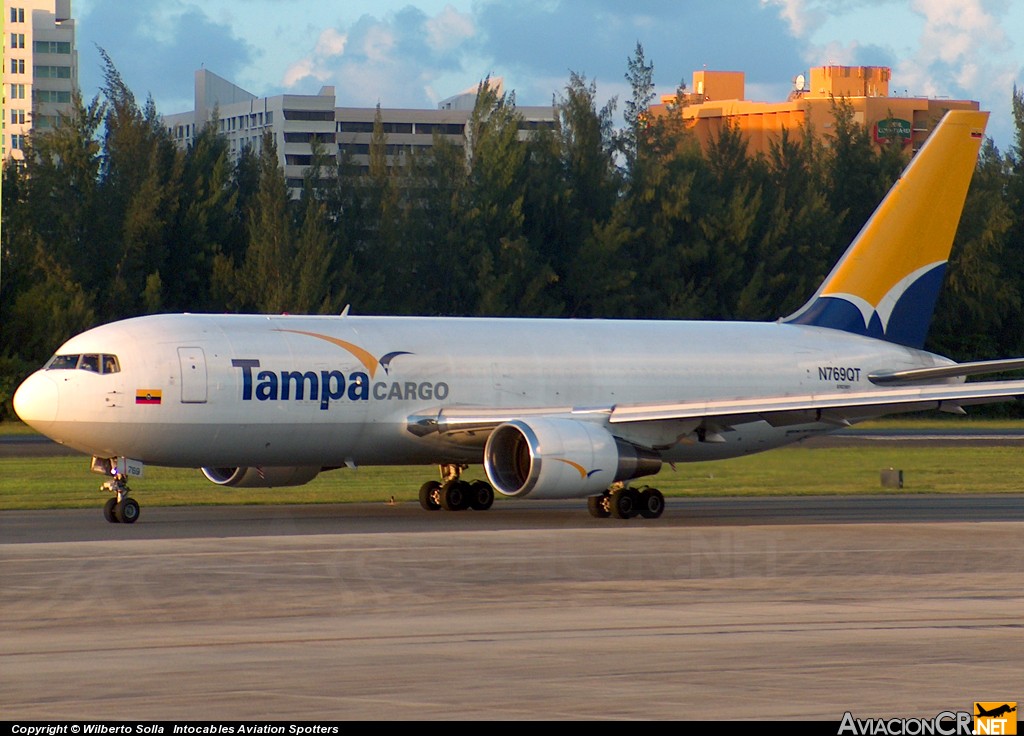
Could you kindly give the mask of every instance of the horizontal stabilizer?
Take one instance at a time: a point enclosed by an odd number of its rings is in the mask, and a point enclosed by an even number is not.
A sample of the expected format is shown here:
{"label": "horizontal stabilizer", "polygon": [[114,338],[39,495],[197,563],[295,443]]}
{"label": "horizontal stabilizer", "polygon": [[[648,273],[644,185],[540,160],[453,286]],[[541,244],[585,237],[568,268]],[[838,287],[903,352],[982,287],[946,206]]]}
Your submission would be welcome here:
{"label": "horizontal stabilizer", "polygon": [[619,405],[614,407],[609,418],[611,424],[665,420],[706,419],[738,424],[768,417],[778,423],[778,414],[792,413],[809,418],[811,412],[817,421],[838,422],[842,420],[887,414],[929,410],[954,410],[962,406],[999,402],[1024,397],[1024,381],[1019,380],[904,387],[837,393],[794,395],[680,402],[671,404]]}
{"label": "horizontal stabilizer", "polygon": [[868,376],[869,380],[876,384],[904,383],[934,380],[939,379],[1024,370],[1024,358],[970,362],[944,366],[890,371],[881,371],[872,373]]}

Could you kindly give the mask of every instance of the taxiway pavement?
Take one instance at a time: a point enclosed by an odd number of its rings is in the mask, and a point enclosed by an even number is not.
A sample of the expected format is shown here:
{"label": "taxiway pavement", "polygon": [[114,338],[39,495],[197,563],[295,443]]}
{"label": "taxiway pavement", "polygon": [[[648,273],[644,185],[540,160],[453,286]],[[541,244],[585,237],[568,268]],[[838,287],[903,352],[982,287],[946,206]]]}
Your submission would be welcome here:
{"label": "taxiway pavement", "polygon": [[975,700],[1019,700],[1023,686],[1019,658],[1024,646],[1024,494],[987,496],[889,496],[792,499],[671,499],[664,518],[654,521],[591,520],[581,503],[502,502],[489,512],[424,513],[415,504],[237,508],[145,508],[136,525],[108,525],[97,510],[0,513],[0,706],[4,719],[231,719],[824,719],[919,716],[970,708]]}

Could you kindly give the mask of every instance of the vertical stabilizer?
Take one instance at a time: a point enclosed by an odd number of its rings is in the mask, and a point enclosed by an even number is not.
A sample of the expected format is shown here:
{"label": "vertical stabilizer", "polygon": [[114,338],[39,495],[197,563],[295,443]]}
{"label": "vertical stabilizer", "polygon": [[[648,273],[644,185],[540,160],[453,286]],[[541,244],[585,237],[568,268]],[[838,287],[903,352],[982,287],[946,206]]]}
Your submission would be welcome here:
{"label": "vertical stabilizer", "polygon": [[988,112],[956,110],[947,113],[899,178],[815,294],[800,310],[786,318],[785,322],[829,327],[920,348],[924,343],[988,119]]}

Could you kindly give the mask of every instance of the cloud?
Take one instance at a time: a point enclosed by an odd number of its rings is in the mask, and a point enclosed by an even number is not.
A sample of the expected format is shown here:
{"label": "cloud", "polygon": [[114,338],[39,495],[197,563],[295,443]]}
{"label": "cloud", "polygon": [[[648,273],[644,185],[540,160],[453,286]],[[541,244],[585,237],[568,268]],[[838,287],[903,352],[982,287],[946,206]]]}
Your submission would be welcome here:
{"label": "cloud", "polygon": [[[923,17],[924,25],[917,54],[907,66],[921,70],[921,74],[932,87],[937,82],[952,82],[962,89],[976,88],[985,82],[987,74],[999,72],[998,66],[990,61],[992,55],[1008,49],[1010,44],[998,18],[986,11],[980,0],[929,0],[925,2],[917,0],[911,3],[912,9]],[[1012,66],[1001,70],[1012,75]]]}
{"label": "cloud", "polygon": [[342,54],[347,40],[347,36],[338,32],[334,29],[328,28],[323,31],[318,41],[316,48],[316,54],[326,56],[334,56]]}
{"label": "cloud", "polygon": [[[791,79],[806,68],[790,29],[775,6],[767,6],[760,0],[734,0],[718,3],[682,3],[675,0],[634,0],[627,4],[616,0],[523,0],[514,4],[492,1],[475,6],[483,44],[496,71],[506,77],[507,86],[517,89],[517,100],[543,104],[567,82],[570,69],[598,82],[599,94],[612,93],[622,98],[630,94],[624,78],[628,58],[633,54],[637,41],[643,46],[646,59],[654,64],[654,82],[659,92],[672,93],[681,80],[690,86],[692,71],[704,68],[744,71],[750,90],[776,85],[784,98]],[[549,85],[552,79],[562,80],[557,89],[543,89],[535,80]]]}
{"label": "cloud", "polygon": [[476,29],[472,17],[458,12],[452,5],[446,5],[443,11],[437,16],[428,19],[426,23],[427,39],[428,45],[437,52],[446,53],[454,50],[475,35]]}
{"label": "cloud", "polygon": [[281,82],[290,91],[303,91],[311,81],[333,83],[336,87],[339,104],[347,106],[382,104],[393,106],[429,105],[436,101],[432,84],[443,75],[452,72],[461,72],[464,58],[475,48],[475,25],[472,17],[448,5],[432,16],[411,5],[380,18],[366,13],[349,25],[328,27],[321,32],[315,47],[310,53],[289,65]]}
{"label": "cloud", "polygon": [[159,112],[168,113],[191,108],[193,104],[195,70],[205,66],[228,78],[246,67],[253,59],[254,49],[244,40],[236,37],[229,26],[212,21],[197,5],[183,2],[141,3],[130,0],[93,0],[78,19],[76,28],[79,53],[79,84],[87,98],[95,94],[103,84],[102,63],[95,46],[103,47],[111,57],[129,88],[142,100],[151,93],[157,101]]}
{"label": "cloud", "polygon": [[[624,78],[627,61],[639,40],[655,66],[655,82],[661,91],[671,93],[682,79],[689,84],[692,71],[703,67],[744,70],[752,90],[774,85],[784,97],[792,77],[806,69],[790,28],[777,7],[758,0],[733,0],[727,3],[680,3],[675,0],[634,0],[626,5],[617,0],[522,0],[516,3],[481,0],[464,12],[450,3],[429,15],[412,5],[385,15],[365,14],[348,24],[330,24],[313,49],[288,65],[280,81],[291,92],[315,92],[313,84],[334,83],[340,104],[408,106],[434,104],[439,88],[446,94],[467,87],[489,74],[505,77],[506,89],[515,90],[519,105],[545,105],[565,87],[571,70],[597,81],[603,96],[629,94]],[[324,33],[343,40],[340,52],[323,48]]]}
{"label": "cloud", "polygon": [[293,87],[305,78],[312,78],[323,82],[329,80],[333,74],[332,63],[335,58],[343,55],[348,39],[347,35],[332,28],[327,28],[321,32],[312,54],[293,63],[286,69],[282,82],[287,89]]}
{"label": "cloud", "polygon": [[979,0],[929,0],[925,2],[914,0],[910,6],[923,22],[918,44],[914,52],[894,65],[894,75],[913,94],[981,100],[981,108],[993,111],[987,133],[1005,150],[1012,139],[1013,124],[1010,112],[1010,101],[1013,87],[1021,72],[1012,40],[1004,30],[1011,26],[1002,19],[1008,8],[996,3],[984,3]]}

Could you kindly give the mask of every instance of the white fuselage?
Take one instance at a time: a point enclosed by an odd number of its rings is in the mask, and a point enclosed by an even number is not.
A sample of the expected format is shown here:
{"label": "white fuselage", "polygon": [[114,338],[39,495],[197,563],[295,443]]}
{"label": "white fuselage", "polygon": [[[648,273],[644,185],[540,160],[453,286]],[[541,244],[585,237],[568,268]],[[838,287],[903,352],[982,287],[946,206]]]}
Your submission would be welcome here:
{"label": "white fuselage", "polygon": [[[62,443],[99,457],[125,456],[153,464],[177,466],[326,466],[481,461],[482,444],[411,433],[410,420],[452,409],[508,410],[509,416],[556,407],[607,427],[607,409],[623,405],[797,394],[839,394],[869,387],[871,371],[930,366],[948,362],[932,354],[825,328],[774,323],[576,320],[194,315],[138,317],[92,329],[66,342],[56,354],[116,354],[121,370],[107,375],[80,370],[40,370],[23,384],[18,411],[35,428]],[[643,428],[668,462],[724,458],[766,450],[836,427],[820,422],[780,428],[755,421],[729,428],[727,442],[697,442],[671,423]],[[616,427],[628,436],[630,427]]]}

